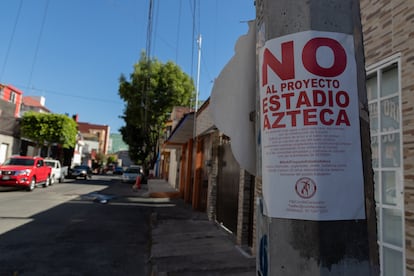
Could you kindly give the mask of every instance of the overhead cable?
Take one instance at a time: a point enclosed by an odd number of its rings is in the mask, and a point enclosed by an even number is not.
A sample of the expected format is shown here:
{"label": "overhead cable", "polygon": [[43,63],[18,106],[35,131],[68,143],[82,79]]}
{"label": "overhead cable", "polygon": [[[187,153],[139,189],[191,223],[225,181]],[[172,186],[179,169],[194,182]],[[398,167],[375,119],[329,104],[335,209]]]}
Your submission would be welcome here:
{"label": "overhead cable", "polygon": [[10,54],[11,46],[13,42],[16,30],[16,27],[19,20],[22,6],[22,0],[20,0],[17,13],[13,27],[11,37],[9,41],[6,53],[5,60],[3,64],[2,69],[0,73],[0,83],[2,82],[2,78],[5,71],[6,66],[8,62],[9,54]]}

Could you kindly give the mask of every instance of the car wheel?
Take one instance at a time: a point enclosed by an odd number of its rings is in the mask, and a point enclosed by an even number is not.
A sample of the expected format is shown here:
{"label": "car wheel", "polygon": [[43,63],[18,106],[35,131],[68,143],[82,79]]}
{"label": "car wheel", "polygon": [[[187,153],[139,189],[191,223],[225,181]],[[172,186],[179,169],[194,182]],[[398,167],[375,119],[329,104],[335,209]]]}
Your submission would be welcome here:
{"label": "car wheel", "polygon": [[47,186],[51,185],[51,179],[49,176],[45,181],[45,183],[43,185],[44,188],[49,187]]}
{"label": "car wheel", "polygon": [[55,181],[55,179],[54,174],[51,178],[50,185],[53,185]]}
{"label": "car wheel", "polygon": [[33,191],[36,185],[36,179],[37,178],[33,177],[28,187],[27,186],[27,191]]}

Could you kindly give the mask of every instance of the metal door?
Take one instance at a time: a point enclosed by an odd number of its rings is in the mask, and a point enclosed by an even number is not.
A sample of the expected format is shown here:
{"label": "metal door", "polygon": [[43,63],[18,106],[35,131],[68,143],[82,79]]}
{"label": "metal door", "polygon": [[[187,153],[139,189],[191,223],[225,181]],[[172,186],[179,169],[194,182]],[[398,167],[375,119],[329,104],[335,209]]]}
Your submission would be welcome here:
{"label": "metal door", "polygon": [[219,163],[217,185],[217,221],[235,234],[237,231],[238,202],[240,171],[240,167],[235,159],[231,150],[230,143],[227,139],[219,148]]}

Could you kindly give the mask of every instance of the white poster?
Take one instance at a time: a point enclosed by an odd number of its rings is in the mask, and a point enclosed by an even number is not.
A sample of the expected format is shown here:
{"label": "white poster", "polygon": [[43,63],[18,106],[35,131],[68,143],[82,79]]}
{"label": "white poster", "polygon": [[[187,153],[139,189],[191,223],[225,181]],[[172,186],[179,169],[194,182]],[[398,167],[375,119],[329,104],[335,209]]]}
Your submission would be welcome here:
{"label": "white poster", "polygon": [[263,195],[265,204],[265,214],[271,217],[310,220],[348,220],[365,218],[363,173],[361,152],[357,82],[353,37],[349,34],[313,31],[306,31],[270,40],[265,43],[259,54],[261,117]]}

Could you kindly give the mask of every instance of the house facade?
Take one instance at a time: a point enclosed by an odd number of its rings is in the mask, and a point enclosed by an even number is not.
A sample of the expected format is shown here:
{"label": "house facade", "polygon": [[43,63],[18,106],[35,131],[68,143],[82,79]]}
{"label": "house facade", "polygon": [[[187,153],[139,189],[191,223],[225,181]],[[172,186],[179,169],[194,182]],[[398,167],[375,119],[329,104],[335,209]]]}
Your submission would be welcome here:
{"label": "house facade", "polygon": [[128,151],[129,147],[123,140],[122,135],[123,134],[117,133],[111,133],[110,136],[110,140],[108,148],[108,153],[112,154],[117,153],[121,151]]}
{"label": "house facade", "polygon": [[[48,155],[46,147],[42,148],[41,152],[37,152],[34,143],[26,139],[22,139],[20,135],[19,119],[26,111],[32,111],[42,113],[50,113],[50,111],[45,105],[45,98],[41,96],[23,96],[23,92],[11,85],[0,84],[0,163],[1,163],[12,155],[39,155],[44,156]],[[79,163],[81,160],[82,148],[84,144],[82,141],[82,136],[78,135],[77,143],[72,153],[72,150],[62,149],[57,146],[52,148],[51,156],[62,160],[63,165],[67,166],[73,163]],[[73,119],[76,120],[75,116]]]}
{"label": "house facade", "polygon": [[412,145],[414,141],[414,43],[414,1],[376,0],[361,0],[360,3],[364,42],[365,59],[367,79],[366,85],[369,104],[372,151],[372,158],[375,181],[375,195],[377,215],[378,241],[380,252],[381,275],[414,275],[414,153]]}
{"label": "house facade", "polygon": [[0,164],[4,162],[7,158],[13,154],[19,153],[20,145],[20,135],[18,125],[18,117],[19,117],[22,99],[22,91],[10,85],[6,85],[0,84]]}
{"label": "house facade", "polygon": [[133,164],[133,163],[129,156],[129,146],[123,141],[122,134],[118,133],[111,133],[110,136],[110,140],[108,149],[108,153],[116,155],[117,159],[117,165],[125,168],[128,167]]}
{"label": "house facade", "polygon": [[4,100],[0,100],[0,164],[4,162],[8,157],[19,152],[20,144],[20,135],[18,125],[18,119],[15,115],[16,108],[16,104]]}
{"label": "house facade", "polygon": [[2,100],[6,102],[9,102],[15,105],[14,113],[14,117],[18,117],[19,116],[22,102],[23,92],[20,90],[11,85],[5,85],[0,83],[0,100]]}
{"label": "house facade", "polygon": [[110,139],[110,127],[107,125],[102,125],[94,124],[83,122],[78,122],[78,116],[75,114],[74,118],[77,123],[78,127],[78,131],[80,139],[81,145],[77,151],[78,146],[75,149],[72,164],[84,164],[90,166],[93,170],[97,172],[101,164],[99,164],[98,159],[98,154],[107,155],[109,147]]}
{"label": "house facade", "polygon": [[230,138],[216,128],[213,123],[210,112],[208,99],[196,113],[192,112],[184,114],[171,130],[163,146],[161,161],[161,176],[179,190],[184,201],[192,205],[193,209],[206,212],[210,220],[214,221],[234,236],[237,245],[249,253],[253,252],[254,240],[253,219],[255,198],[254,193],[254,177],[241,169],[232,152]]}
{"label": "house facade", "polygon": [[79,131],[83,136],[87,136],[88,137],[92,136],[96,137],[98,141],[98,145],[97,152],[105,155],[108,154],[109,143],[110,139],[110,127],[107,125],[103,125],[93,124],[85,122],[77,122]]}
{"label": "house facade", "polygon": [[46,99],[42,96],[23,96],[21,107],[21,115],[28,111],[32,111],[40,113],[51,113],[49,109],[45,106]]}

